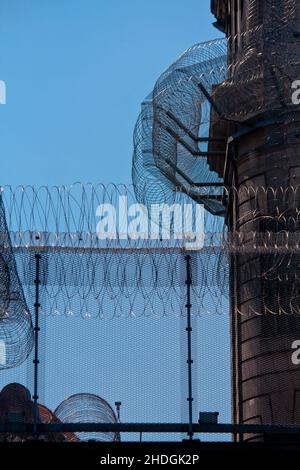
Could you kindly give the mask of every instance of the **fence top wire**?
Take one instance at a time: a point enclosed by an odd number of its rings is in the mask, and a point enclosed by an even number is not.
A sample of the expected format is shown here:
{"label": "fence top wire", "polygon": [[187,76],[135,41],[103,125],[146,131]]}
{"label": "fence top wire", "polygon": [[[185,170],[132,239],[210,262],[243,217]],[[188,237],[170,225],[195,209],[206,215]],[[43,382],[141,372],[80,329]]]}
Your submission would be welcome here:
{"label": "fence top wire", "polygon": [[[46,314],[106,318],[139,317],[144,315],[163,316],[179,316],[185,314],[185,255],[190,252],[192,259],[193,315],[201,315],[208,313],[227,313],[229,283],[229,267],[232,256],[238,257],[237,274],[247,279],[255,279],[259,282],[271,283],[278,282],[278,298],[290,298],[293,308],[298,310],[295,302],[296,292],[289,294],[284,286],[286,275],[291,282],[299,277],[297,260],[299,255],[299,187],[279,188],[249,187],[245,185],[237,188],[222,188],[224,201],[234,199],[249,203],[249,208],[243,212],[242,220],[237,219],[237,230],[229,233],[222,217],[213,217],[205,211],[203,246],[200,250],[190,251],[184,240],[126,239],[117,236],[113,239],[99,239],[96,232],[97,220],[97,209],[100,204],[110,204],[114,207],[118,206],[120,197],[128,197],[128,205],[137,203],[132,188],[124,185],[84,185],[78,183],[69,187],[37,188],[30,186],[2,187],[3,214],[7,222],[1,232],[0,254],[4,260],[8,252],[15,265],[15,272],[19,280],[27,307],[21,311],[28,311],[33,304],[34,292],[34,254],[41,254],[41,267],[42,291],[45,298],[41,310]],[[257,255],[265,260],[260,270],[250,260]],[[24,315],[24,331],[32,330]],[[187,203],[186,197],[179,199],[180,207]],[[256,311],[247,313],[261,314],[261,306],[257,306]],[[25,347],[26,355],[30,348]],[[247,221],[251,222],[249,231]]]}

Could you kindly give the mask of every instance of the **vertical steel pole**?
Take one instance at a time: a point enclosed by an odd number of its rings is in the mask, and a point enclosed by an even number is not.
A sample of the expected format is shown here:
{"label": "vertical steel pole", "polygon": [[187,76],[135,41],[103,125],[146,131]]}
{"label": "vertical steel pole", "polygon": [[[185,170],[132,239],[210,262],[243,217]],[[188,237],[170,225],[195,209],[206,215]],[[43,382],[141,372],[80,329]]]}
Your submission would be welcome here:
{"label": "vertical steel pole", "polygon": [[189,410],[189,429],[188,434],[190,440],[193,440],[193,401],[192,378],[192,366],[193,362],[192,357],[192,331],[191,308],[192,308],[191,301],[191,288],[192,284],[191,267],[191,256],[187,254],[185,258],[186,262],[186,275],[187,297],[187,301],[186,305],[187,313],[187,325],[186,329],[187,333],[187,347],[188,357],[187,361],[188,369],[188,398],[187,398]]}
{"label": "vertical steel pole", "polygon": [[35,286],[35,300],[34,309],[35,313],[34,336],[34,357],[33,361],[34,367],[34,392],[33,396],[34,406],[34,418],[33,422],[34,428],[34,434],[37,434],[38,412],[38,378],[39,354],[38,356],[39,348],[39,333],[40,329],[39,324],[39,316],[40,302],[39,298],[40,290],[40,265],[41,255],[37,254],[35,256],[35,278],[34,282]]}

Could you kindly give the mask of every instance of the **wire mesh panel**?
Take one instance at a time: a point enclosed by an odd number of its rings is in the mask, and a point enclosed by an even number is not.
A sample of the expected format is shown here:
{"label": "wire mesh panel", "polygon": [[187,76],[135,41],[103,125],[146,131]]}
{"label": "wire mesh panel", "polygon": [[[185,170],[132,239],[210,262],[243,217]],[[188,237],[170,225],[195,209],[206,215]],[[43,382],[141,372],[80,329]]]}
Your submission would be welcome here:
{"label": "wire mesh panel", "polygon": [[[47,289],[56,278],[49,276],[42,286],[41,305],[41,340],[43,344],[40,354],[39,377],[39,393],[49,410],[54,410],[68,396],[86,391],[101,396],[112,405],[117,401],[121,401],[121,421],[126,422],[187,422],[187,385],[186,362],[187,355],[185,305],[186,300],[184,275],[185,269],[184,255],[176,267],[182,271],[182,277],[173,286],[169,277],[164,279],[164,293],[154,303],[155,288],[150,277],[147,282],[152,286],[145,300],[141,294],[139,300],[133,290],[135,316],[130,310],[130,300],[120,313],[115,305],[116,297],[109,297],[105,300],[91,297],[89,310],[82,310],[82,299],[72,298],[72,307],[65,308],[62,294],[61,305],[51,309],[51,297],[47,293]],[[197,296],[193,293],[193,356],[195,363],[194,374],[194,420],[196,421],[201,406],[207,409],[218,409],[226,422],[230,419],[229,354],[229,331],[227,301],[223,300],[223,311],[218,316],[212,307],[212,297],[207,292],[201,303],[203,310],[197,305]],[[3,373],[0,378],[3,385],[13,380],[26,384],[32,392],[32,369],[30,362],[12,370],[13,374]],[[29,305],[34,297],[34,277],[23,283]],[[203,383],[214,385],[220,383],[220,388],[228,390],[226,394],[207,394],[207,386]],[[217,368],[208,369],[206,359],[214,357],[216,348],[222,349],[217,360]],[[142,439],[178,439],[178,435],[144,435]],[[199,264],[195,258],[193,268],[196,292],[199,287],[197,283],[197,271]],[[121,440],[139,440],[141,436],[134,434],[123,434]],[[24,254],[17,252],[16,257],[18,266],[24,259]],[[104,319],[98,311],[99,302],[103,303]],[[174,253],[165,254],[171,267]],[[80,417],[84,418],[84,410],[80,413],[80,394],[77,401]],[[166,276],[167,263],[158,265],[163,268],[162,275]],[[69,255],[65,254],[66,261],[62,269],[69,272],[67,259]],[[25,255],[34,263],[34,253]],[[65,283],[53,287],[66,289]],[[131,283],[135,288],[135,280],[131,277]],[[64,422],[60,416],[55,411],[55,416]],[[67,283],[70,289],[74,289],[74,285]],[[118,258],[117,252],[113,255]]]}
{"label": "wire mesh panel", "polygon": [[[57,252],[42,253],[41,262],[41,340],[44,346],[41,351],[40,376],[40,394],[47,406],[53,409],[67,396],[88,387],[89,392],[99,394],[112,404],[116,401],[122,401],[121,419],[126,422],[187,422],[186,328],[185,307],[186,300],[185,271],[185,253],[180,250],[161,249],[156,251],[135,250],[111,250],[107,259],[105,252],[93,252],[94,264],[89,250],[73,250],[60,251],[57,263]],[[207,292],[202,292],[204,280],[210,275],[206,268],[210,258],[216,259],[218,255],[203,251],[203,259],[195,254],[193,260],[193,321],[194,331],[193,354],[196,366],[194,371],[195,421],[206,389],[198,382],[197,377],[202,377],[201,366],[213,382],[214,371],[208,372],[200,360],[203,351],[200,347],[206,334],[206,324],[213,325],[225,349],[229,347],[227,303],[226,299],[216,301],[220,315],[215,314],[214,297]],[[35,249],[27,250],[16,248],[15,256],[28,302],[34,298],[34,276]],[[230,401],[220,398],[220,410],[225,420],[229,419]],[[106,269],[108,278],[98,277],[93,271]],[[122,435],[122,439],[140,439],[140,435]],[[211,401],[211,396],[206,396],[205,402],[217,407],[216,401]],[[178,439],[177,435],[161,435],[161,439]],[[227,370],[227,376],[224,380],[229,384],[229,369],[220,365],[220,370]],[[27,384],[32,387],[32,377],[27,371]],[[229,356],[225,354],[219,361],[227,362]],[[212,356],[215,345],[213,339],[210,347]],[[127,266],[130,261],[133,265],[134,271]],[[15,377],[22,371],[14,369]],[[221,325],[227,325],[225,335]],[[155,438],[145,434],[144,439]],[[92,275],[86,274],[92,268]],[[29,372],[33,370],[28,363]],[[98,294],[97,286],[102,295]]]}

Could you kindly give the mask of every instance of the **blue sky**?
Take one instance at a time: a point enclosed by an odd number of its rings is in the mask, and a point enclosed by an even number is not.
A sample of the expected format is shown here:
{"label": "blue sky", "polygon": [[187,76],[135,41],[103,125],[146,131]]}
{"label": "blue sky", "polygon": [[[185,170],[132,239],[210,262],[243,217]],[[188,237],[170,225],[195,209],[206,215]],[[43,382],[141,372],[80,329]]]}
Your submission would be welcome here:
{"label": "blue sky", "polygon": [[0,6],[0,79],[5,80],[7,88],[7,104],[0,107],[0,118],[1,184],[39,184],[53,185],[70,184],[76,181],[127,183],[131,181],[132,132],[139,110],[140,103],[153,86],[160,73],[182,52],[192,44],[217,37],[220,33],[211,26],[213,19],[210,13],[210,0],[147,0],[2,0]]}

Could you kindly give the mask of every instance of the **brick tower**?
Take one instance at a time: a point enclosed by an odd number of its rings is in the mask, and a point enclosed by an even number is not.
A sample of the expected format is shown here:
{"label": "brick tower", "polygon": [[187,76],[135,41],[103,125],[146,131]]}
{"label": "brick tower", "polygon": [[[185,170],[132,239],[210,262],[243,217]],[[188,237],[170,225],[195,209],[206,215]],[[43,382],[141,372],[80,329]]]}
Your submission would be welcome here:
{"label": "brick tower", "polygon": [[[224,184],[228,188],[227,211],[227,225],[230,233],[241,240],[242,249],[230,254],[231,288],[232,396],[233,419],[235,423],[260,424],[300,424],[300,367],[292,363],[293,342],[300,339],[300,257],[297,253],[295,240],[299,231],[300,173],[300,109],[292,102],[293,82],[300,79],[300,2],[296,0],[212,0],[211,7],[216,19],[215,26],[228,36],[228,79],[215,88],[212,98],[222,112],[212,112],[210,133],[212,137],[224,137],[227,142],[225,159],[209,157],[210,168],[224,178]],[[222,150],[221,145],[212,143],[209,150]],[[244,436],[249,440],[261,439],[260,435]],[[287,237],[289,247],[286,251],[281,249],[287,245]]]}

